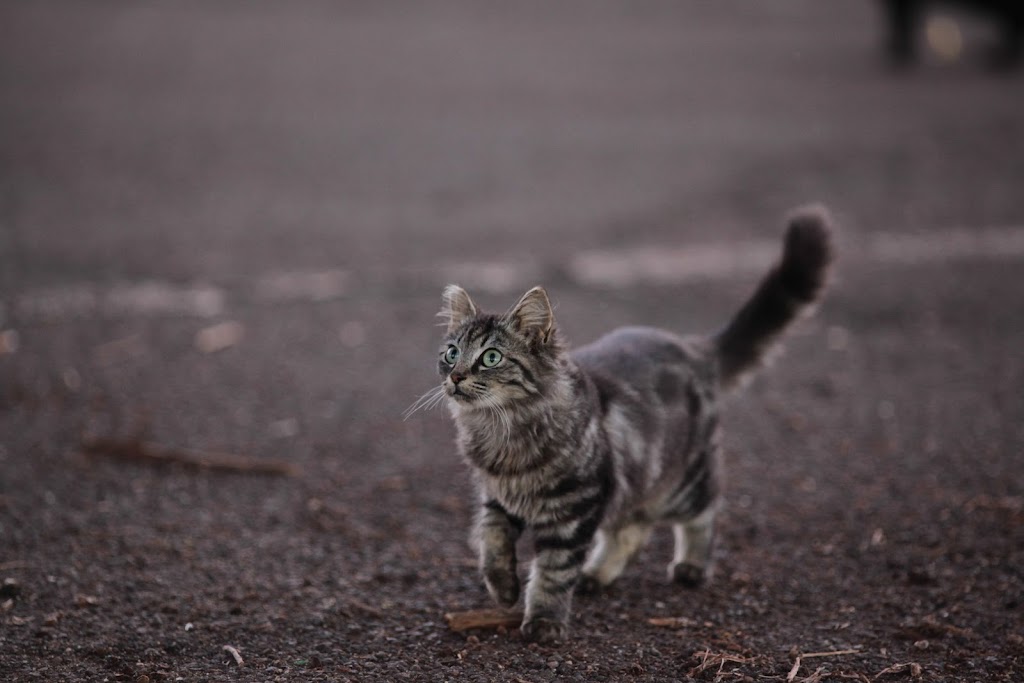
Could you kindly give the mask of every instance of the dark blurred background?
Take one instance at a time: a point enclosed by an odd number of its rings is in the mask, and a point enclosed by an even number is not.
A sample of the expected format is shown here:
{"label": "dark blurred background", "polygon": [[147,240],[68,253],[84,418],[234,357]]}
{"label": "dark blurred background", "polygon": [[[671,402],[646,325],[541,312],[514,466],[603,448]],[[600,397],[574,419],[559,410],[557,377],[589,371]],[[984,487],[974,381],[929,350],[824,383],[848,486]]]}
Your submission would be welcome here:
{"label": "dark blurred background", "polygon": [[918,68],[889,74],[884,57],[888,31],[880,4],[792,2],[761,7],[678,2],[436,3],[422,7],[405,3],[87,3],[14,0],[0,9],[0,151],[3,287],[6,291],[67,281],[153,278],[225,282],[296,269],[395,269],[437,264],[438,260],[517,259],[542,252],[556,260],[580,247],[738,238],[772,230],[781,211],[812,198],[828,202],[854,232],[1000,224],[1019,220],[1023,138],[1020,76],[989,74],[984,56],[999,40],[997,24],[981,14],[946,15],[945,24],[921,21]]}

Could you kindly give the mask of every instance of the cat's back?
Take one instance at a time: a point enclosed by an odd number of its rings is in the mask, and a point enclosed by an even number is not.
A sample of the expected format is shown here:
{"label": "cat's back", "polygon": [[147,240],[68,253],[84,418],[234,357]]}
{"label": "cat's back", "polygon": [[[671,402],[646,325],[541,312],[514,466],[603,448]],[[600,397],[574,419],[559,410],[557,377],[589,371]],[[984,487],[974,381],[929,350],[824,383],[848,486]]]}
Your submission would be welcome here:
{"label": "cat's back", "polygon": [[580,366],[607,369],[618,367],[635,370],[645,367],[663,364],[686,363],[690,355],[687,350],[687,340],[659,328],[640,326],[619,327],[593,341],[572,351],[572,357]]}
{"label": "cat's back", "polygon": [[684,338],[661,329],[651,327],[631,326],[616,329],[592,342],[573,351],[572,360],[588,374],[626,385],[642,394],[654,393],[663,401],[676,398],[678,389],[698,378],[704,379],[711,372],[706,344],[702,338]]}

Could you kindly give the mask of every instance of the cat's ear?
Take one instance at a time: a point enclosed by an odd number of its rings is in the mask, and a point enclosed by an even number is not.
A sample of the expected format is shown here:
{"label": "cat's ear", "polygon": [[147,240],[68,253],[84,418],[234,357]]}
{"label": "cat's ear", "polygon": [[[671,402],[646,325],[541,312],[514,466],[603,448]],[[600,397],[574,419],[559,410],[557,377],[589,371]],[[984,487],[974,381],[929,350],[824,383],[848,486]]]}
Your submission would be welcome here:
{"label": "cat's ear", "polygon": [[466,291],[457,285],[451,284],[444,289],[442,296],[442,308],[437,315],[446,321],[447,332],[452,332],[467,319],[474,317],[478,314],[478,310]]}
{"label": "cat's ear", "polygon": [[528,336],[534,336],[543,343],[547,343],[550,339],[555,326],[553,310],[545,290],[538,286],[529,290],[511,310],[506,316],[517,330]]}

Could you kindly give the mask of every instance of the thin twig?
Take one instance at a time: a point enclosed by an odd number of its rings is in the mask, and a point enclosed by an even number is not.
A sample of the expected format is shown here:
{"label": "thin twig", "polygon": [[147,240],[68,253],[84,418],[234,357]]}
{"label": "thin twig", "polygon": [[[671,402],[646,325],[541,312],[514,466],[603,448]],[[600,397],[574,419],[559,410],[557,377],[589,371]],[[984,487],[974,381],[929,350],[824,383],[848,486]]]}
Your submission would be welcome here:
{"label": "thin twig", "polygon": [[917,662],[911,662],[907,663],[898,663],[884,669],[874,676],[874,680],[884,675],[901,674],[909,671],[912,678],[917,678],[921,676],[922,672],[922,667]]}
{"label": "thin twig", "polygon": [[697,625],[696,621],[687,617],[650,617],[647,621],[650,625],[659,627],[672,628],[683,628],[692,627]]}
{"label": "thin twig", "polygon": [[350,598],[345,601],[345,605],[343,605],[342,610],[348,612],[351,608],[366,615],[374,617],[382,617],[386,614],[381,610],[360,600],[354,598]]}
{"label": "thin twig", "polygon": [[801,666],[801,657],[797,656],[793,665],[786,678],[787,683],[792,683],[796,676]]}
{"label": "thin twig", "polygon": [[742,664],[750,662],[750,658],[722,653],[712,653],[708,647],[704,651],[693,653],[692,658],[696,659],[700,658],[700,663],[691,669],[688,674],[691,678],[717,665],[718,669],[716,676],[720,675],[727,663],[734,664]]}
{"label": "thin twig", "polygon": [[806,677],[802,679],[799,683],[820,683],[822,675],[825,670],[824,667],[819,667],[812,673]]}
{"label": "thin twig", "polygon": [[86,455],[115,457],[121,459],[157,464],[178,464],[201,469],[245,473],[290,476],[298,475],[298,469],[294,464],[277,460],[269,460],[222,452],[210,452],[171,448],[160,444],[130,439],[125,440],[97,437],[82,440],[82,450]]}
{"label": "thin twig", "polygon": [[23,560],[15,560],[11,561],[0,563],[0,571],[6,571],[12,569],[18,569],[27,568],[31,566],[30,562]]}
{"label": "thin twig", "polygon": [[849,649],[845,650],[841,650],[817,652],[809,653],[800,655],[801,658],[805,659],[823,657],[855,654],[859,654],[861,650],[855,649]]}
{"label": "thin twig", "polygon": [[244,666],[244,661],[238,650],[234,646],[230,645],[224,645],[222,649],[230,654],[235,661],[238,667]]}
{"label": "thin twig", "polygon": [[[861,650],[853,649],[848,649],[844,650],[824,651],[797,655],[793,665],[786,678],[787,683],[793,683],[800,669],[803,660],[814,658],[858,654]],[[806,681],[813,679],[817,676],[820,678],[819,669],[802,680]]]}

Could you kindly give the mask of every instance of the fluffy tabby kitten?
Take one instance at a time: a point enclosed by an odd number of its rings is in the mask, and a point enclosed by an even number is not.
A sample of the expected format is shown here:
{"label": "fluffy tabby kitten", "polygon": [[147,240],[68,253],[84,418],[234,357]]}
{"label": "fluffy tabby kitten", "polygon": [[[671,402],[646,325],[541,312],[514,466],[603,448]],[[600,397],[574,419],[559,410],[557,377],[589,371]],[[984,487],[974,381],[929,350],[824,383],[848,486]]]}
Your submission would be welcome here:
{"label": "fluffy tabby kitten", "polygon": [[659,522],[671,525],[675,540],[674,556],[668,568],[669,578],[688,586],[700,584],[708,574],[718,493],[719,396],[757,366],[784,328],[821,296],[832,254],[827,215],[822,208],[801,209],[790,218],[781,260],[722,332],[709,336],[681,337],[655,328],[631,327],[619,329],[571,353],[561,342],[547,294],[540,286],[529,290],[509,312],[499,315],[481,312],[462,288],[451,284],[444,290],[441,314],[448,323],[437,366],[444,383],[425,399],[446,397],[457,427],[459,451],[473,467],[481,499],[475,534],[484,581],[491,596],[504,606],[517,603],[520,593],[515,543],[525,529],[532,531],[535,555],[526,588],[522,633],[529,640],[555,640],[565,635],[573,592],[581,582],[592,589],[613,582]]}

